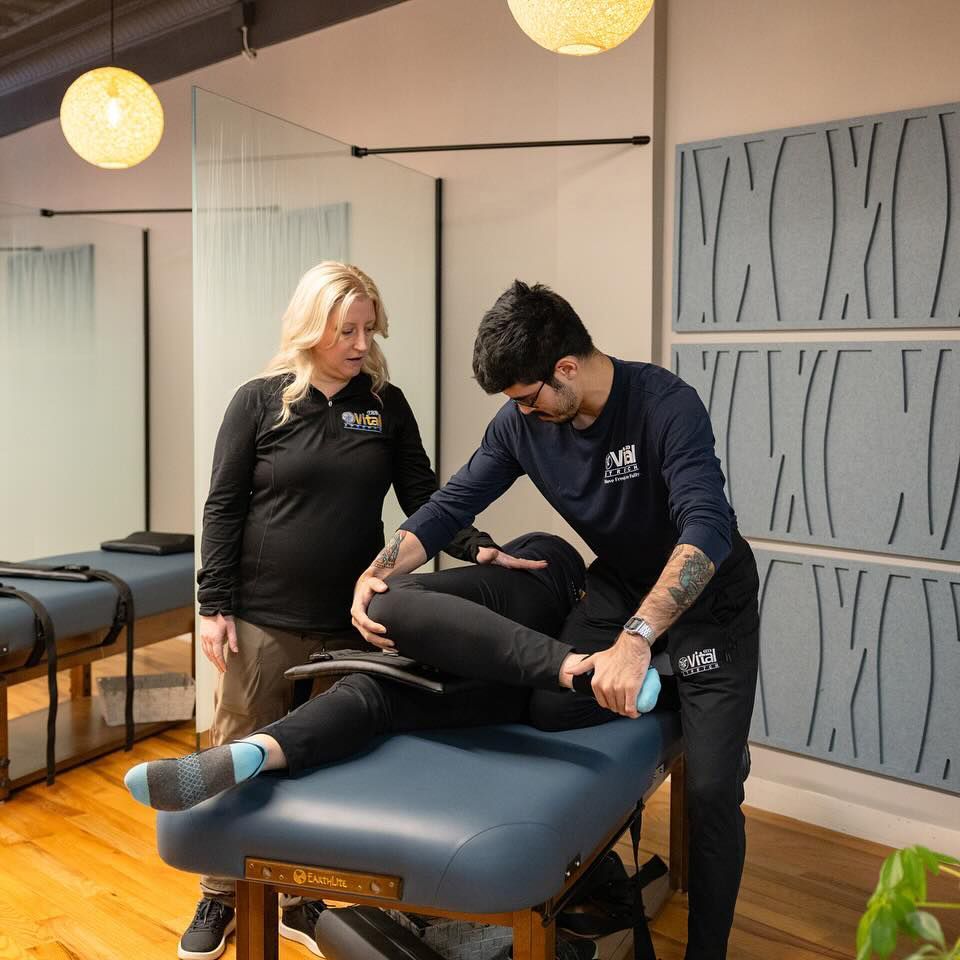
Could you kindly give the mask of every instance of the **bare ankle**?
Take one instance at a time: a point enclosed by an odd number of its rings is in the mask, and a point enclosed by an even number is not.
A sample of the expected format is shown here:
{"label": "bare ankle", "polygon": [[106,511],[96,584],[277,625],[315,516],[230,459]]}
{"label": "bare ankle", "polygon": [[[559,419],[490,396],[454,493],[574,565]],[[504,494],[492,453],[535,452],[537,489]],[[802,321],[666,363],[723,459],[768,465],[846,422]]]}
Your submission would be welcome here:
{"label": "bare ankle", "polygon": [[242,739],[260,747],[266,753],[262,770],[275,770],[287,768],[287,760],[279,742],[269,735],[257,733]]}

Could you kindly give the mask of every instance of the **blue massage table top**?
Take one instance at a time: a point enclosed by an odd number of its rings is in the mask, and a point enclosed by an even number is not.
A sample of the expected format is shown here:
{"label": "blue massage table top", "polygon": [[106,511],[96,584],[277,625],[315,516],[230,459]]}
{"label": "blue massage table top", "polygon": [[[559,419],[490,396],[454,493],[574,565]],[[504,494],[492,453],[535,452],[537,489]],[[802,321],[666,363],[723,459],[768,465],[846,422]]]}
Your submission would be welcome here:
{"label": "blue massage table top", "polygon": [[159,813],[157,822],[159,854],[169,865],[194,873],[243,878],[245,857],[402,877],[404,903],[466,913],[488,913],[526,909],[553,897],[563,887],[566,868],[577,855],[585,858],[622,822],[649,788],[660,764],[668,764],[681,748],[679,714],[659,711],[636,720],[620,719],[601,726],[559,733],[542,732],[520,724],[396,735],[379,739],[364,754],[295,776],[267,773],[183,813]]}
{"label": "blue massage table top", "polygon": [[[194,604],[194,553],[190,552],[160,556],[96,550],[43,558],[32,562],[49,565],[79,564],[112,572],[130,585],[134,600],[135,614],[137,619]],[[3,574],[0,579],[3,584],[30,593],[43,603],[50,615],[57,638],[65,638],[89,632],[106,630],[112,624],[117,602],[117,590],[110,584],[102,581],[72,582],[31,579]],[[0,597],[0,670],[11,670],[23,665],[34,644],[34,619],[30,606],[17,599]]]}

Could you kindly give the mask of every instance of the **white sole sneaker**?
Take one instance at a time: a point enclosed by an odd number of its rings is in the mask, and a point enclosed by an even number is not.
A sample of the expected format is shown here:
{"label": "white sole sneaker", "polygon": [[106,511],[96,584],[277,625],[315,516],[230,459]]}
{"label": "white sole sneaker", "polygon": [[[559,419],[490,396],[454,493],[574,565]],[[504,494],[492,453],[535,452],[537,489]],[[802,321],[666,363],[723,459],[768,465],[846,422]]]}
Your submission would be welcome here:
{"label": "white sole sneaker", "polygon": [[303,932],[295,928],[285,925],[281,917],[279,924],[279,932],[280,936],[286,939],[300,944],[304,946],[316,956],[325,960],[324,955],[319,948],[314,938]]}
{"label": "white sole sneaker", "polygon": [[223,937],[219,943],[213,950],[206,952],[198,952],[185,950],[178,943],[177,957],[181,960],[215,960],[223,954],[226,948],[226,941],[230,934],[235,930],[236,924],[236,917],[234,916],[226,926]]}

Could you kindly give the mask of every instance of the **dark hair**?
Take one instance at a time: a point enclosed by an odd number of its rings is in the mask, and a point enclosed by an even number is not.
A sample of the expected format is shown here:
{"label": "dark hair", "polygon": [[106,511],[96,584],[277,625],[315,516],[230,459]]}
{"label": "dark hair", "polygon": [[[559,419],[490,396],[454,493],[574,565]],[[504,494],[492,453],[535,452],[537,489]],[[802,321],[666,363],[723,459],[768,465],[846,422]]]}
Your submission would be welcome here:
{"label": "dark hair", "polygon": [[476,380],[487,394],[498,393],[516,383],[531,383],[541,380],[553,383],[553,366],[564,356],[586,357],[594,351],[592,340],[576,312],[566,300],[545,286],[538,284],[531,287],[516,279],[486,313],[481,321],[474,346],[473,369]]}

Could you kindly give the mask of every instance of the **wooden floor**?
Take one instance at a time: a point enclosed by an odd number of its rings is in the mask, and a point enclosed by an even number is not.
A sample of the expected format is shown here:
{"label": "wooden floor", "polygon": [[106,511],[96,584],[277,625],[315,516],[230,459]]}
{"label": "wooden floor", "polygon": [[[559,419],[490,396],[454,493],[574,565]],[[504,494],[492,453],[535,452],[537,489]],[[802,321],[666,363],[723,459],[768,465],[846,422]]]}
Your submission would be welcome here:
{"label": "wooden floor", "polygon": [[[123,774],[134,762],[190,752],[195,745],[192,723],[139,743],[130,754],[116,753],[61,775],[51,789],[42,784],[22,790],[0,808],[0,960],[170,960],[176,956],[176,941],[192,915],[198,894],[196,879],[164,865],[155,852],[154,812],[131,801],[122,785]],[[732,960],[807,960],[852,957],[856,924],[873,886],[886,848],[763,812],[748,810],[748,856],[729,955]],[[676,896],[652,926],[660,960],[682,960],[687,916],[686,897]],[[666,854],[668,791],[662,789],[649,807],[644,822],[644,850]],[[184,643],[172,641],[138,652],[138,670],[184,669]],[[11,690],[11,713],[24,712],[42,704],[45,680]],[[603,960],[627,960],[629,944],[624,936],[603,943]],[[312,956],[305,948],[282,941],[281,957],[287,960]],[[120,673],[122,664],[106,662],[96,669]],[[620,849],[625,862],[632,860],[628,845]],[[224,957],[234,958],[232,944]]]}

